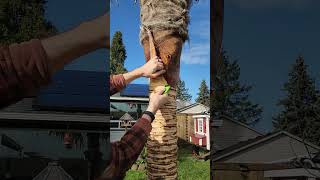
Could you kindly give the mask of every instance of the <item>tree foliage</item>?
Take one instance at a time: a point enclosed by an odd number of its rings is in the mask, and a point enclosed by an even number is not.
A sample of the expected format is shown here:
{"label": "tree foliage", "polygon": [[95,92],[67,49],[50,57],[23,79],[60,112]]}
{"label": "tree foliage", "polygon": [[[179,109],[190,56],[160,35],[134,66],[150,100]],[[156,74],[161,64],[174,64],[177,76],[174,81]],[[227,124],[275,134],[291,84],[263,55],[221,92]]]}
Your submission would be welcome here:
{"label": "tree foliage", "polygon": [[196,100],[196,102],[204,105],[208,107],[210,106],[210,94],[209,89],[207,85],[205,80],[201,80],[203,81],[201,82],[198,94],[198,96]]}
{"label": "tree foliage", "polygon": [[176,94],[177,99],[184,101],[191,101],[192,96],[190,93],[189,95],[188,88],[185,87],[185,83],[184,81],[180,79],[177,86],[177,96]]}
{"label": "tree foliage", "polygon": [[276,129],[280,130],[284,130],[319,145],[320,136],[319,127],[320,129],[319,113],[320,115],[319,102],[319,92],[316,88],[314,79],[309,76],[307,68],[308,67],[305,63],[304,59],[301,55],[296,61],[292,69],[289,74],[289,80],[284,85],[283,91],[287,94],[285,97],[279,100],[278,106],[282,107],[282,110],[278,115],[274,117],[274,125]]}
{"label": "tree foliage", "polygon": [[216,82],[214,85],[214,93],[212,97],[213,116],[218,117],[222,115],[226,115],[235,120],[248,124],[252,124],[257,122],[261,119],[262,107],[258,104],[253,103],[249,98],[249,93],[252,88],[253,87],[248,85],[240,83],[240,67],[237,61],[231,60],[226,51],[222,53],[222,62],[218,72]]}
{"label": "tree foliage", "polygon": [[48,37],[57,33],[57,29],[48,21],[45,18],[45,8],[46,0],[2,0],[0,2],[0,43],[3,44],[19,43],[25,41],[36,38],[39,39],[43,38]]}
{"label": "tree foliage", "polygon": [[127,72],[126,68],[124,66],[125,60],[127,56],[126,57],[126,52],[125,47],[123,43],[122,37],[122,33],[120,31],[116,31],[114,35],[112,41],[111,47],[110,68],[110,73],[113,74],[121,74]]}

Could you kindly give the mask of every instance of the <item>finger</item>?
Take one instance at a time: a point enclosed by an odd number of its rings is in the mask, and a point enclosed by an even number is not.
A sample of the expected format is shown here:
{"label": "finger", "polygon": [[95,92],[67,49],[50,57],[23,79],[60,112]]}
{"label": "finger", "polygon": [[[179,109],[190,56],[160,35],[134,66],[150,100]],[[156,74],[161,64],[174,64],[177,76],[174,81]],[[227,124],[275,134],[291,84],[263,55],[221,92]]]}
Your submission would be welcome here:
{"label": "finger", "polygon": [[164,65],[162,63],[158,63],[156,69],[157,71],[162,70],[164,69]]}
{"label": "finger", "polygon": [[157,62],[157,65],[161,67],[164,67],[164,64],[161,62]]}
{"label": "finger", "polygon": [[165,70],[160,70],[162,71],[158,71],[155,73],[150,75],[151,78],[155,78],[165,73],[167,71]]}
{"label": "finger", "polygon": [[158,61],[159,57],[158,58],[157,56],[153,58],[154,61]]}

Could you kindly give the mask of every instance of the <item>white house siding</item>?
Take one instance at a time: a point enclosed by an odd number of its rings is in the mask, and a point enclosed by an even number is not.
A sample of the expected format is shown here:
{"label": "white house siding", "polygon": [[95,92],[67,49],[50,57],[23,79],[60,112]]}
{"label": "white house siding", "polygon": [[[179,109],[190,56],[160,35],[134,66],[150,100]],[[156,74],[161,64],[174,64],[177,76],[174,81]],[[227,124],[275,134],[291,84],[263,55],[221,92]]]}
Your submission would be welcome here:
{"label": "white house siding", "polygon": [[[307,151],[303,143],[288,136],[282,135],[281,136],[262,143],[256,146],[250,148],[240,153],[235,153],[237,154],[233,157],[229,157],[226,159],[222,159],[218,161],[220,162],[239,163],[265,163],[277,161],[282,160],[286,160],[295,157],[295,154],[300,155],[306,155]],[[318,152],[315,148],[308,146],[308,148],[311,152]],[[293,148],[290,147],[290,142],[292,143],[291,144]]]}

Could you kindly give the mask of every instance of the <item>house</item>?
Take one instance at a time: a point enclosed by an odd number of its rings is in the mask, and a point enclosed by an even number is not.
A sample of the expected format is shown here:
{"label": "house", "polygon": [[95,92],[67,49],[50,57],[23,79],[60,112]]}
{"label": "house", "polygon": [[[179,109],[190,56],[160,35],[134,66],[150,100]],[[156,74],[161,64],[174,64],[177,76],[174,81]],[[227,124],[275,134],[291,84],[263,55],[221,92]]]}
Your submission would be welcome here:
{"label": "house", "polygon": [[[195,103],[181,108],[177,110],[178,134],[179,137],[188,141],[200,147],[204,147],[208,150],[216,151],[221,150],[245,140],[257,137],[263,135],[263,134],[243,123],[234,120],[227,116],[221,116],[215,119],[210,124],[209,108],[199,103]],[[210,131],[213,131],[213,137],[211,134],[214,143],[210,149]],[[188,132],[187,132],[183,129],[188,129]],[[184,133],[180,133],[181,130]]]}
{"label": "house", "polygon": [[[1,134],[0,145],[0,180],[4,176],[10,176],[14,179],[31,179],[35,177],[52,161],[58,161],[61,166],[73,179],[88,180],[88,175],[101,170],[104,164],[109,158],[110,147],[105,141],[110,138],[109,129],[109,117],[108,112],[109,108],[107,95],[108,89],[106,73],[102,72],[70,71],[64,70],[57,73],[52,79],[52,83],[46,88],[42,89],[37,97],[29,97],[0,111],[0,129]],[[73,135],[73,148],[67,149],[64,145],[64,141],[66,133]],[[88,166],[89,162],[94,166]],[[95,154],[95,156],[88,156],[91,154]]]}
{"label": "house", "polygon": [[309,150],[311,154],[312,153],[317,153],[320,149],[320,147],[308,142],[305,142],[300,138],[289,133],[285,131],[281,131],[277,132],[271,133],[261,136],[259,136],[253,139],[249,139],[238,143],[215,153],[213,157],[213,162],[220,162],[243,163],[270,163],[287,161],[288,159],[307,155]]}
{"label": "house", "polygon": [[[179,138],[201,147],[204,147],[209,150],[210,148],[210,138],[209,123],[210,117],[207,112],[209,111],[209,108],[199,103],[194,103],[184,106],[176,107],[178,107],[177,112],[177,133]],[[180,102],[177,104],[181,104]]]}
{"label": "house", "polygon": [[[319,151],[320,147],[311,143],[307,142],[300,138],[284,131],[279,131],[256,137],[257,138],[250,139],[243,141],[219,151],[215,152],[212,157],[212,162],[217,165],[213,171],[217,179],[222,178],[222,173],[224,179],[229,179],[234,176],[235,169],[231,170],[232,169],[226,170],[230,167],[242,167],[243,169],[247,169],[247,173],[251,171],[259,171],[260,174],[258,179],[264,180],[291,179],[302,179],[304,180],[315,179],[315,175],[320,175],[319,171],[316,169],[318,165],[312,161],[309,157],[314,158]],[[237,178],[242,179],[240,175]]]}
{"label": "house", "polygon": [[[136,120],[140,118],[142,114],[142,112],[146,110],[149,102],[149,84],[128,84],[125,89],[120,92],[115,94],[110,97],[110,129],[111,133],[110,138],[112,142],[115,141],[120,140],[125,133],[125,128],[121,119],[126,116],[130,115],[133,120],[130,120],[130,124],[128,127],[133,126]],[[187,106],[191,105],[191,103],[186,101],[177,100],[177,110]],[[179,133],[185,135],[187,130],[185,129],[178,128]],[[179,127],[187,127],[184,125],[179,124],[179,122],[184,124],[185,120],[180,120],[177,125]],[[182,117],[180,113],[180,117]]]}
{"label": "house", "polygon": [[245,141],[249,139],[253,139],[260,136],[264,135],[264,134],[245,124],[235,120],[227,116],[220,116],[219,118],[215,118],[212,122],[211,126],[211,130],[213,130],[213,149],[212,149],[214,152],[219,151],[243,141]]}
{"label": "house", "polygon": [[[135,122],[140,118],[142,114],[147,108],[149,101],[149,86],[146,84],[128,84],[122,91],[111,96],[110,97],[110,141],[112,142],[120,140],[125,133],[127,128],[129,128],[134,125]],[[125,121],[131,122],[125,125]]]}
{"label": "house", "polygon": [[210,150],[210,129],[207,127],[209,127],[210,117],[209,115],[204,114],[202,115],[196,115],[192,116],[194,124],[194,133],[189,137],[190,142],[200,146],[205,146],[207,150]]}
{"label": "house", "polygon": [[197,114],[202,114],[206,113],[210,111],[209,107],[206,106],[199,103],[192,103],[194,104],[190,104],[186,106],[180,107],[182,108],[177,109],[177,113],[184,114],[196,115]]}

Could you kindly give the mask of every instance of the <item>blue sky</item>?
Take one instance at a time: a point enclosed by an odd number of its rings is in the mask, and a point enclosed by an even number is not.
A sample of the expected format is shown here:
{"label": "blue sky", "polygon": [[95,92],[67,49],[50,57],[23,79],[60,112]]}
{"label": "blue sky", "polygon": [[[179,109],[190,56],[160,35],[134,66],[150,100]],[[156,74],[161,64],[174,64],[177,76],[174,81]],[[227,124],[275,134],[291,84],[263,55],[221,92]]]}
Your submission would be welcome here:
{"label": "blue sky", "polygon": [[320,25],[318,22],[320,18],[320,1],[314,0],[261,0],[257,1],[245,0],[225,0],[224,47],[234,59],[238,59],[241,69],[241,81],[255,86],[250,96],[253,101],[260,104],[264,107],[263,119],[257,126],[258,130],[269,131],[272,129],[272,116],[276,115],[279,109],[276,105],[278,99],[285,94],[280,90],[288,79],[288,73],[299,54],[304,55],[306,63],[309,65],[309,71],[319,84],[319,75],[320,64],[319,57]]}
{"label": "blue sky", "polygon": [[[63,32],[71,29],[75,27],[85,20],[89,20],[94,18],[100,16],[109,11],[109,3],[106,1],[94,1],[94,2],[86,0],[48,0],[46,7],[46,18],[54,24],[58,28],[59,32]],[[109,52],[105,49],[101,49],[103,50],[98,50],[89,54],[79,58],[64,68],[67,69],[78,70],[106,72],[108,67]]]}
{"label": "blue sky", "polygon": [[[195,3],[191,8],[190,14],[191,20],[189,28],[190,41],[185,43],[181,58],[181,68],[180,75],[181,79],[185,81],[186,86],[191,94],[194,100],[197,96],[198,90],[201,80],[206,80],[208,87],[210,80],[210,14],[210,0],[202,0],[198,3]],[[145,60],[143,53],[143,49],[139,41],[139,28],[140,23],[139,14],[139,4],[135,4],[134,1],[119,1],[119,3],[113,2],[110,7],[111,23],[110,32],[112,37],[116,31],[121,31],[123,34],[123,38],[127,53],[127,58],[124,66],[130,71],[144,64]],[[132,83],[147,84],[148,82],[146,78],[140,78]]]}

